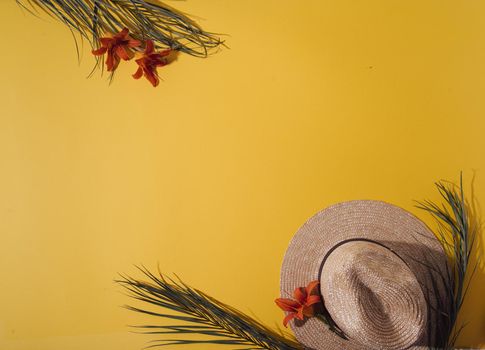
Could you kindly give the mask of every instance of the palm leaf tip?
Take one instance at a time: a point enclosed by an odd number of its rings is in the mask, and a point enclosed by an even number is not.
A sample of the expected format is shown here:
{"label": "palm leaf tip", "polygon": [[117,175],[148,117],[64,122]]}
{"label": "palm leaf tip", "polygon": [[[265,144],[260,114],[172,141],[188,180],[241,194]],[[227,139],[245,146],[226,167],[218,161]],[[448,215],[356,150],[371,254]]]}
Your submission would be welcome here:
{"label": "palm leaf tip", "polygon": [[222,344],[235,346],[239,349],[255,349],[290,350],[301,349],[300,345],[294,340],[268,328],[249,316],[217,300],[198,290],[191,287],[179,280],[174,280],[166,277],[161,274],[155,275],[142,266],[141,270],[148,281],[141,281],[124,275],[117,282],[127,291],[129,296],[158,310],[155,311],[128,306],[130,310],[156,317],[161,320],[173,322],[175,324],[147,325],[136,326],[136,330],[149,334],[158,335],[162,338],[156,340],[149,346],[201,344]]}
{"label": "palm leaf tip", "polygon": [[438,225],[436,235],[449,259],[449,267],[447,271],[448,276],[441,276],[447,281],[448,291],[447,305],[443,305],[440,309],[448,310],[444,316],[445,334],[443,338],[442,348],[451,349],[465,325],[457,326],[457,317],[465,298],[469,284],[477,265],[469,273],[470,258],[479,225],[473,209],[466,199],[464,193],[462,177],[461,175],[459,185],[443,181],[436,183],[436,187],[443,203],[438,204],[428,200],[418,203],[417,207],[426,211],[435,219]]}
{"label": "palm leaf tip", "polygon": [[189,17],[181,12],[159,1],[151,0],[16,0],[20,5],[31,12],[44,12],[59,20],[75,32],[79,33],[81,37],[89,41],[93,49],[98,47],[99,38],[108,33],[117,33],[127,27],[134,38],[140,40],[152,39],[158,48],[168,48],[199,57],[206,57],[225,43],[218,35],[204,30]]}

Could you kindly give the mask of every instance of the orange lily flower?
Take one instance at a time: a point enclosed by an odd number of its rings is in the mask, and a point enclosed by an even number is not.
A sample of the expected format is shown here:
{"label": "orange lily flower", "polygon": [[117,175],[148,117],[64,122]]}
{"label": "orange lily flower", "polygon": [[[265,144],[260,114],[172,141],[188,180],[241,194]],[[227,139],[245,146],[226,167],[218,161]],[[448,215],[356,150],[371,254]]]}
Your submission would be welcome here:
{"label": "orange lily flower", "polygon": [[159,84],[159,78],[157,72],[157,67],[161,67],[167,65],[168,63],[165,58],[165,57],[169,55],[171,51],[170,49],[159,52],[155,52],[154,44],[152,40],[146,40],[146,46],[145,51],[142,57],[134,61],[139,65],[138,69],[132,76],[136,79],[140,79],[143,75],[149,80],[151,84],[155,87]]}
{"label": "orange lily flower", "polygon": [[123,30],[111,37],[104,37],[100,38],[101,47],[97,50],[93,50],[92,53],[97,56],[100,56],[107,53],[107,59],[106,61],[107,71],[113,72],[118,66],[121,59],[126,61],[132,58],[134,54],[131,49],[140,46],[141,42],[132,38],[129,34],[128,28],[124,28]]}
{"label": "orange lily flower", "polygon": [[313,304],[314,305],[322,302],[317,286],[319,286],[319,281],[311,281],[306,288],[302,287],[296,288],[294,292],[294,299],[280,298],[276,299],[275,302],[280,308],[288,313],[283,321],[283,325],[287,327],[288,322],[294,318],[304,321],[304,317],[311,317],[315,315]]}

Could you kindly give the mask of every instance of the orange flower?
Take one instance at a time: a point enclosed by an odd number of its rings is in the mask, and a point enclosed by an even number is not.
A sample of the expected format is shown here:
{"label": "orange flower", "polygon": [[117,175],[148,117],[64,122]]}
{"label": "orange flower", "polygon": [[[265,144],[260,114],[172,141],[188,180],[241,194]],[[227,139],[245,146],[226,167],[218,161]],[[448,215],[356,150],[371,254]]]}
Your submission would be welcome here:
{"label": "orange flower", "polygon": [[146,46],[145,51],[142,57],[134,61],[139,65],[138,70],[133,74],[133,78],[140,79],[143,75],[149,80],[151,84],[155,87],[159,84],[159,80],[157,72],[157,67],[161,67],[167,65],[168,63],[165,58],[167,56],[170,54],[171,50],[166,50],[159,52],[155,52],[154,44],[152,40],[146,40]]}
{"label": "orange flower", "polygon": [[287,327],[288,322],[295,317],[300,320],[304,320],[304,317],[312,317],[315,313],[313,305],[321,302],[321,298],[318,291],[319,281],[311,281],[306,288],[302,287],[296,288],[294,292],[294,299],[279,298],[274,301],[282,310],[289,312],[283,321],[283,325]]}
{"label": "orange flower", "polygon": [[101,46],[99,49],[91,51],[95,56],[100,56],[107,53],[107,59],[106,61],[107,71],[114,71],[118,66],[121,59],[127,61],[133,57],[133,53],[131,49],[140,46],[141,42],[132,38],[129,34],[129,30],[125,27],[123,30],[111,37],[104,37],[100,38]]}

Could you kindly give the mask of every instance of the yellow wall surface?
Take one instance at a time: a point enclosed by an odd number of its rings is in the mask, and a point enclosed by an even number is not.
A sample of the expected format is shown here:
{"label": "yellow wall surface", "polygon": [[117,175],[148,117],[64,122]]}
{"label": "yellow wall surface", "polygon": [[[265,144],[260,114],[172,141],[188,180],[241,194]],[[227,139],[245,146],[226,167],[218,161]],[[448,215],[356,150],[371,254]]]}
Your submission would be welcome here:
{"label": "yellow wall surface", "polygon": [[[188,283],[258,318],[268,325],[280,324],[283,315],[272,300],[279,295],[279,269],[287,244],[298,227],[317,211],[336,202],[354,199],[380,199],[402,206],[434,226],[431,219],[414,207],[413,199],[439,199],[432,182],[442,179],[457,181],[461,169],[468,189],[473,179],[476,199],[485,206],[485,2],[472,0],[330,1],[193,0],[169,3],[191,14],[208,30],[227,33],[228,48],[205,60],[183,55],[160,71],[164,81],[155,90],[145,80],[133,81],[134,65],[122,65],[112,84],[98,74],[86,79],[94,63],[87,43],[79,65],[72,36],[62,25],[43,15],[40,20],[21,10],[14,0],[1,0],[0,7],[2,41],[0,95],[0,350],[140,349],[153,337],[130,333],[126,325],[150,323],[148,318],[120,308],[130,301],[113,281],[119,272],[138,276],[134,263],[177,274]],[[469,322],[458,341],[461,346],[485,346],[485,273],[480,265],[460,319]]]}

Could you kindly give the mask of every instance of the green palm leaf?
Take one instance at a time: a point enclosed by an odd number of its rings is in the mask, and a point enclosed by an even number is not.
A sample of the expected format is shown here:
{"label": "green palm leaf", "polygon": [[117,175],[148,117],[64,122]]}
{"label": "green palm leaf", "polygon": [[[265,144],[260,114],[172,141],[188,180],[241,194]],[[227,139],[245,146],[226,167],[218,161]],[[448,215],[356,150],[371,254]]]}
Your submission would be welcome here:
{"label": "green palm leaf", "polygon": [[457,318],[464,301],[472,277],[478,264],[478,260],[470,274],[469,269],[470,259],[478,227],[475,216],[471,207],[465,198],[461,175],[459,186],[445,182],[437,182],[436,186],[444,202],[440,205],[428,200],[418,203],[418,208],[425,210],[435,218],[438,224],[437,236],[449,258],[449,268],[446,275],[440,276],[447,286],[447,297],[448,305],[438,305],[439,310],[447,310],[441,323],[444,327],[442,333],[441,348],[452,349],[464,325],[457,326]]}
{"label": "green palm leaf", "polygon": [[69,27],[71,31],[79,33],[81,37],[88,40],[93,48],[98,48],[98,39],[107,33],[116,33],[125,27],[129,29],[132,36],[139,40],[152,39],[158,48],[168,48],[199,57],[205,57],[224,42],[214,34],[205,31],[185,14],[157,0],[16,0],[21,6],[32,13],[42,11],[56,18]]}
{"label": "green palm leaf", "polygon": [[[142,333],[159,335],[163,338],[154,341],[147,347],[154,347],[172,345],[205,344],[220,344],[229,345],[236,349],[249,349],[294,350],[302,348],[294,339],[270,329],[254,319],[198,290],[191,287],[179,280],[175,281],[160,274],[155,276],[145,268],[139,268],[150,282],[141,281],[125,276],[116,281],[123,286],[133,298],[156,307],[158,311],[153,311],[129,306],[125,306],[130,310],[167,320],[175,321],[177,324],[165,325],[142,325],[137,327]],[[199,339],[187,339],[188,335],[202,337]],[[172,334],[175,338],[170,337]]]}

